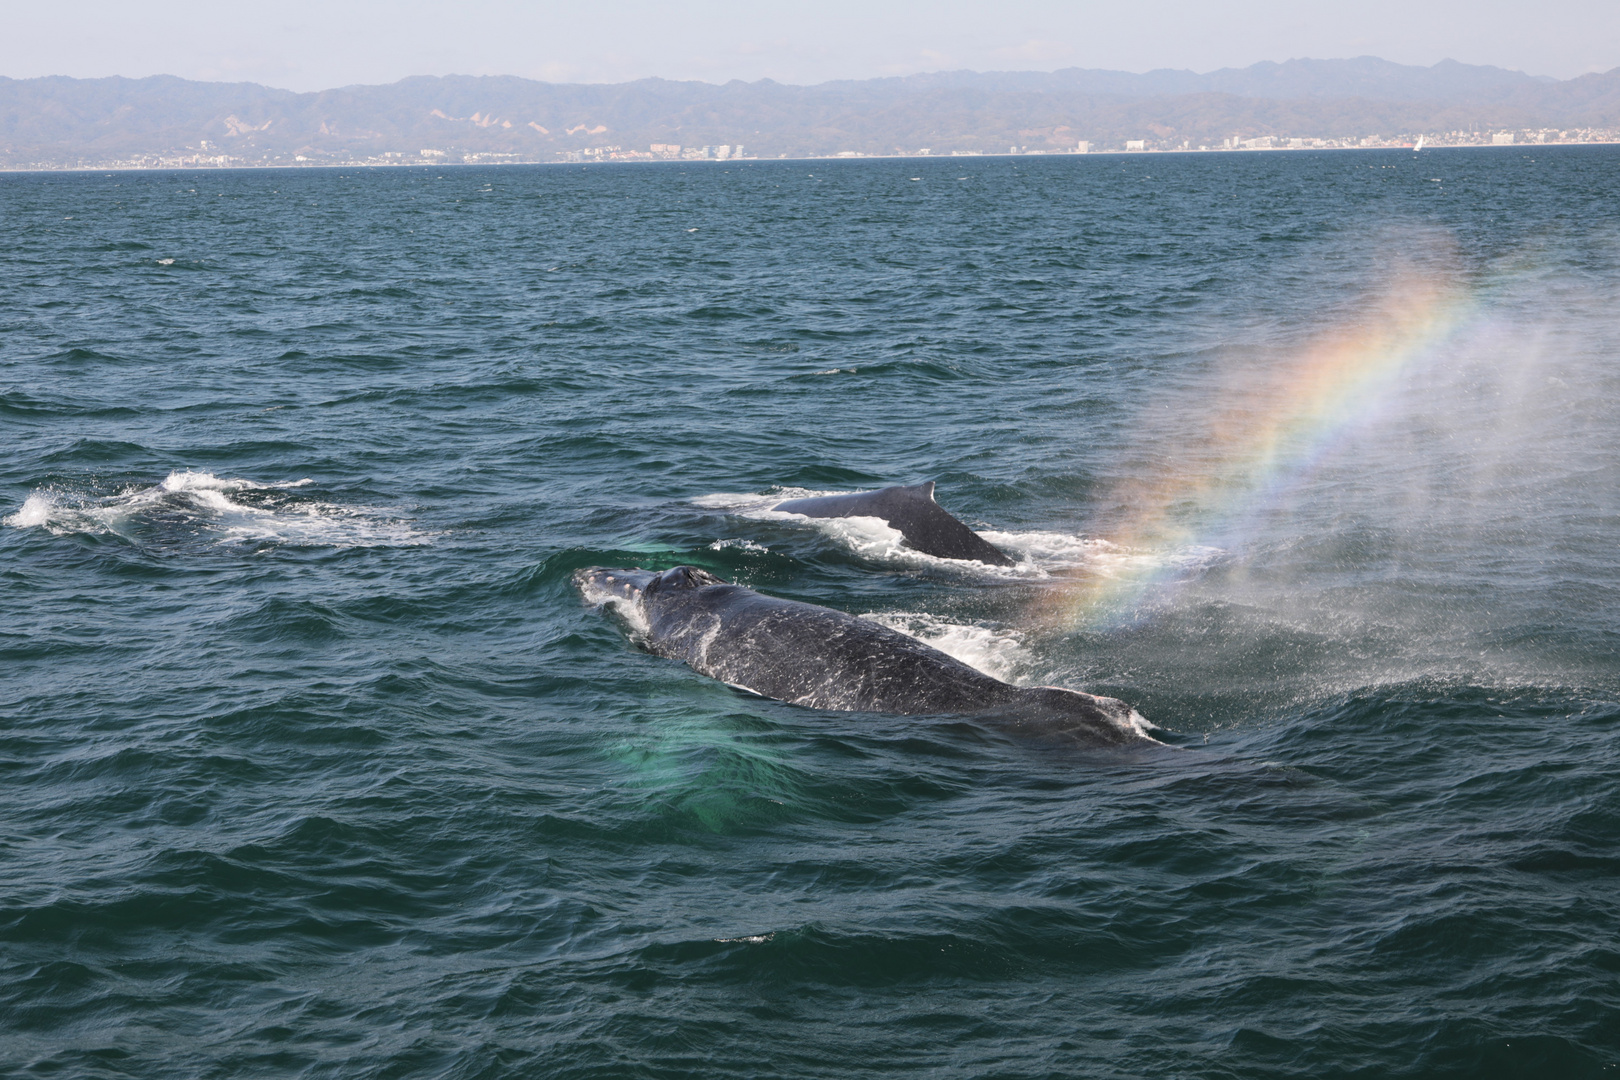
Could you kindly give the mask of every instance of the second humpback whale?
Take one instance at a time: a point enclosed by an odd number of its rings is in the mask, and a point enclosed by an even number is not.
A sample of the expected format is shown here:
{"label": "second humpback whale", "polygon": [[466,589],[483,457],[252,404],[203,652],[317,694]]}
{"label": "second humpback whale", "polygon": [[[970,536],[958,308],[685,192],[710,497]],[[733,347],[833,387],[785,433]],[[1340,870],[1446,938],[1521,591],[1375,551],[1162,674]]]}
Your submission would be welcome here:
{"label": "second humpback whale", "polygon": [[971,560],[998,566],[1014,566],[1015,562],[939,506],[934,497],[934,481],[910,486],[895,486],[873,491],[788,500],[774,505],[773,510],[816,518],[877,517],[901,533],[907,545],[923,553],[943,558]]}
{"label": "second humpback whale", "polygon": [[1017,730],[1098,745],[1158,742],[1146,734],[1150,725],[1123,701],[1056,687],[1020,688],[993,678],[918,640],[868,620],[825,607],[767,596],[687,565],[659,573],[641,569],[586,569],[574,576],[587,599],[620,606],[650,652],[684,662],[698,672],[768,698],[820,709],[908,714],[968,714]]}

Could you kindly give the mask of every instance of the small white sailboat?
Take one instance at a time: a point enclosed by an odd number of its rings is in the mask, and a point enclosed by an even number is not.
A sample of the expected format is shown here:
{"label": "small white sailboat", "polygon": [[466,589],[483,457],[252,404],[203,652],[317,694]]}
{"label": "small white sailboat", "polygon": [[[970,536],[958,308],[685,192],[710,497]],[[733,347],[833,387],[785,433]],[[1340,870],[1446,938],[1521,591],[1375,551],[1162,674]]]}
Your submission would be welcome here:
{"label": "small white sailboat", "polygon": [[1423,148],[1425,136],[1421,134],[1414,148],[1414,153],[1421,151]]}

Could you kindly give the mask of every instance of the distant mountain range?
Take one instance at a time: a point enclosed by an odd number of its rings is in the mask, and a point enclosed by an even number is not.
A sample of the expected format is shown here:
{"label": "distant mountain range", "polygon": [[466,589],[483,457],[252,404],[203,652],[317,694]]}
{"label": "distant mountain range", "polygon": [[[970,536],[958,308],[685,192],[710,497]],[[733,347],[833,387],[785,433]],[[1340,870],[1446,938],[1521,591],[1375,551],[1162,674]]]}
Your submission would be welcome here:
{"label": "distant mountain range", "polygon": [[1144,74],[1078,69],[1049,72],[955,72],[796,86],[767,81],[714,84],[647,79],[621,84],[552,84],[511,77],[414,77],[393,84],[297,93],[246,83],[202,83],[172,77],[0,80],[0,165],[7,167],[103,167],[121,164],[233,164],[405,160],[548,160],[642,156],[717,156],[722,145],[752,157],[1061,150],[1089,141],[1092,149],[1169,149],[1275,137],[1350,142],[1458,132],[1620,131],[1620,69],[1563,81],[1448,60],[1425,69],[1367,57],[1350,60],[1294,60],[1205,73],[1162,69]]}

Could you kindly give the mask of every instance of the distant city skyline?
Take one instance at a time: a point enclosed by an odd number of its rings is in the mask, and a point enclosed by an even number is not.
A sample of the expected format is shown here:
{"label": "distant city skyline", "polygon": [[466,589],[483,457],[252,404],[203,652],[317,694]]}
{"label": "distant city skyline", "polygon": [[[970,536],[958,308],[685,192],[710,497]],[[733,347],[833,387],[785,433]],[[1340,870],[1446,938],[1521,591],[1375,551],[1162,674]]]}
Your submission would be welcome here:
{"label": "distant city skyline", "polygon": [[1266,63],[1200,75],[1183,71],[944,74],[795,86],[778,83],[713,84],[653,80],[616,84],[557,84],[506,76],[428,77],[300,94],[255,84],[185,81],[174,77],[0,80],[0,169],[254,167],[278,166],[720,161],[822,157],[899,157],[1503,146],[1620,143],[1620,70],[1560,83],[1498,68],[1448,63],[1423,68],[1364,58]]}
{"label": "distant city skyline", "polygon": [[1341,58],[1368,55],[1426,67],[1446,58],[1563,79],[1620,67],[1620,6],[1609,0],[1551,0],[1545,3],[1439,0],[1423,5],[1384,0],[1304,6],[1280,0],[1244,0],[1217,6],[1185,0],[1151,0],[1133,5],[1016,0],[1001,3],[841,0],[790,10],[728,0],[699,0],[678,6],[634,0],[582,6],[508,0],[286,1],[273,7],[197,0],[165,0],[137,5],[94,0],[68,0],[11,12],[0,46],[0,74],[12,78],[166,74],[211,81],[249,81],[299,91],[391,82],[411,75],[508,74],[554,82],[616,82],[651,76],[710,82],[768,79],[799,84],[946,70],[1052,70],[1071,66],[1140,72],[1167,67],[1204,71],[1296,57]]}

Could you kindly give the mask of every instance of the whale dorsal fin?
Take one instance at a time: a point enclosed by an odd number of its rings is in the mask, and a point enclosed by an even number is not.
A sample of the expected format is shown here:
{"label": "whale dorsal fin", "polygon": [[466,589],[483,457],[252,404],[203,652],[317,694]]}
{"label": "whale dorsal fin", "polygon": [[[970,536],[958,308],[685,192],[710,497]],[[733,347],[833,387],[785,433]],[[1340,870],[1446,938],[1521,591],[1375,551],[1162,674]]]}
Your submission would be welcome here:
{"label": "whale dorsal fin", "polygon": [[914,485],[903,487],[903,491],[921,496],[931,503],[936,501],[934,495],[935,481],[927,481]]}

